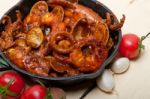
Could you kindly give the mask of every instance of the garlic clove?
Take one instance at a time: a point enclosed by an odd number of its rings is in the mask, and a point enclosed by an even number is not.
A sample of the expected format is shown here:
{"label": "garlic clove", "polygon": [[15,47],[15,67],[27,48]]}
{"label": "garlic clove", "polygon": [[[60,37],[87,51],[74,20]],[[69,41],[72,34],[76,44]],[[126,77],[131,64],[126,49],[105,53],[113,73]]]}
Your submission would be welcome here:
{"label": "garlic clove", "polygon": [[117,74],[122,73],[128,70],[130,63],[129,59],[125,57],[120,58],[116,59],[114,63],[112,64],[111,69],[114,73],[119,73]]}
{"label": "garlic clove", "polygon": [[106,69],[105,70],[102,75],[97,78],[96,81],[98,88],[100,88],[102,91],[110,93],[112,92],[115,86],[115,81],[113,75],[113,74],[110,70]]}

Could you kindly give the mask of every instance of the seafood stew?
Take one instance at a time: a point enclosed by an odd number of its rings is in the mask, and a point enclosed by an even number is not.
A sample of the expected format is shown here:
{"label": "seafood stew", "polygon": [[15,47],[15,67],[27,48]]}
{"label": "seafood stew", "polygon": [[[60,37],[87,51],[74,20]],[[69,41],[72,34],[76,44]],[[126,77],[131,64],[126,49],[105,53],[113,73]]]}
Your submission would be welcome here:
{"label": "seafood stew", "polygon": [[0,48],[1,50],[11,62],[20,68],[29,72],[33,74],[42,76],[51,77],[67,77],[85,74],[93,73],[100,69],[102,65],[108,57],[108,53],[114,46],[116,42],[114,42],[112,36],[113,31],[119,31],[123,24],[125,19],[124,15],[120,22],[114,22],[114,16],[110,13],[105,13],[102,17],[95,12],[90,8],[84,6],[80,4],[75,0],[49,0],[47,1],[39,1],[35,3],[32,7],[30,11],[26,16],[22,15],[21,11],[17,10],[16,9],[16,13],[17,19],[12,22],[10,16],[3,16],[2,22],[5,26],[4,31],[1,32],[0,37]]}

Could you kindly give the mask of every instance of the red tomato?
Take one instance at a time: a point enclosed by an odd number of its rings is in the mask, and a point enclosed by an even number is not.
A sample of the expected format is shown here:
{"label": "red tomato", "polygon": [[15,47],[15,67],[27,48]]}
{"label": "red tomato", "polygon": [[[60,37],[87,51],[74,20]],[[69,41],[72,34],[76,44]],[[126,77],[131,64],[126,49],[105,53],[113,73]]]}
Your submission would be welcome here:
{"label": "red tomato", "polygon": [[40,85],[36,85],[32,86],[26,90],[24,92],[21,97],[21,99],[45,99],[46,95],[46,88]]}
{"label": "red tomato", "polygon": [[[16,72],[8,71],[3,73],[2,75],[0,75],[0,84],[2,87],[0,87],[0,91],[2,91],[2,90],[6,92],[0,93],[1,95],[0,96],[2,96],[2,95],[6,94],[6,99],[16,99],[24,89],[25,88],[25,83],[21,76],[18,74]],[[14,94],[16,94],[15,96],[12,96],[11,93],[8,93],[8,91],[13,92]],[[7,85],[9,86],[6,88]],[[10,83],[10,81],[13,81]],[[7,84],[10,83],[10,85]],[[6,89],[4,89],[5,87]],[[9,90],[7,91],[7,90]],[[1,97],[0,97],[1,98]]]}
{"label": "red tomato", "polygon": [[127,34],[123,36],[121,42],[119,50],[120,54],[124,56],[129,58],[130,59],[137,57],[139,54],[139,44],[140,38],[138,37],[134,34]]}
{"label": "red tomato", "polygon": [[[122,56],[129,57],[127,58],[132,59],[137,58],[140,52],[140,49],[145,47],[142,45],[142,41],[137,35],[133,34],[126,34],[124,35],[123,35],[120,46],[119,51],[119,52]],[[143,41],[145,39],[144,37]]]}

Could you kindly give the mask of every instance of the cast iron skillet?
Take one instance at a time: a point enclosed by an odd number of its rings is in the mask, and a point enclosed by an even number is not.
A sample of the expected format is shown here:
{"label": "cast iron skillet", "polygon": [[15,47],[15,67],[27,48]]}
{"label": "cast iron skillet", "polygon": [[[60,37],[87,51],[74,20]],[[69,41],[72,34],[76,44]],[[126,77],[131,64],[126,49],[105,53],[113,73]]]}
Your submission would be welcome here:
{"label": "cast iron skillet", "polygon": [[[1,52],[0,53],[1,57],[9,64],[12,69],[27,76],[32,79],[38,79],[45,82],[58,84],[63,85],[67,85],[72,84],[83,81],[84,80],[94,79],[95,78],[101,74],[106,66],[110,63],[117,53],[118,47],[120,43],[122,32],[121,34],[121,30],[117,31],[113,31],[113,33],[110,33],[110,35],[113,39],[114,45],[116,47],[112,48],[109,52],[109,55],[107,59],[102,65],[96,72],[87,74],[83,74],[71,77],[61,77],[57,78],[49,77],[45,77],[32,74],[24,70],[19,68],[15,65]],[[16,10],[20,10],[24,18],[27,14],[28,14],[33,4],[39,0],[21,0],[20,2],[13,7],[8,11],[7,11],[5,15],[7,15],[11,17],[11,18],[13,22],[16,18],[15,13]],[[109,10],[106,6],[101,3],[96,1],[97,0],[79,0],[79,3],[89,7],[91,8],[98,13],[104,18],[105,18],[105,13],[108,12],[112,14],[113,14],[111,10]],[[4,26],[3,26],[0,21],[0,31],[2,31]],[[116,17],[114,21],[118,21]],[[116,36],[117,36],[117,39],[114,39]]]}

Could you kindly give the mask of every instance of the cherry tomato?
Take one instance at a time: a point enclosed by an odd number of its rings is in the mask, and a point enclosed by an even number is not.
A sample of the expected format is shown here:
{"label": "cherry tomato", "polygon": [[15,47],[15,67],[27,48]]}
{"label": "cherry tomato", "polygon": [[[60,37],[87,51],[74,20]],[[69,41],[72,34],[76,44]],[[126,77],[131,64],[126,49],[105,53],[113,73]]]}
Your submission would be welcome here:
{"label": "cherry tomato", "polygon": [[140,38],[138,37],[134,34],[127,34],[123,36],[121,42],[119,50],[120,54],[124,56],[129,58],[130,59],[137,57],[139,54],[139,44]]}
{"label": "cherry tomato", "polygon": [[25,83],[23,79],[20,75],[15,72],[10,71],[6,71],[8,72],[4,72],[1,76],[0,74],[0,99],[6,98],[7,99],[17,99],[21,93],[21,91],[22,93],[25,87]]}
{"label": "cherry tomato", "polygon": [[45,99],[47,93],[45,92],[47,91],[46,88],[40,85],[34,85],[32,86],[26,90],[24,92],[21,96],[21,99]]}
{"label": "cherry tomato", "polygon": [[144,49],[144,44],[143,46],[142,41],[150,34],[149,32],[146,36],[142,36],[141,39],[136,35],[131,33],[123,35],[119,49],[119,53],[123,56],[128,57],[130,59],[134,59],[138,57],[140,53],[141,49]]}

